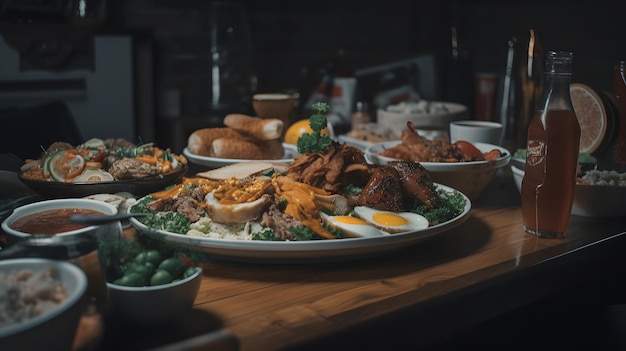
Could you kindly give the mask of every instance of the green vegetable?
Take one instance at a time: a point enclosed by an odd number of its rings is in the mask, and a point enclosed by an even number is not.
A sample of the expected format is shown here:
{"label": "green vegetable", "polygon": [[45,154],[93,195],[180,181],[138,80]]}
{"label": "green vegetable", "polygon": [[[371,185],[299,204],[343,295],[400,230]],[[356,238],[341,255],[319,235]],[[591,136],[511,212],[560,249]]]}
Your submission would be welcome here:
{"label": "green vegetable", "polygon": [[181,213],[175,212],[165,212],[161,213],[151,216],[141,217],[137,219],[147,226],[156,229],[164,230],[170,232],[175,233],[186,234],[190,229],[191,222],[187,216]]}
{"label": "green vegetable", "polygon": [[173,281],[174,277],[171,273],[166,270],[162,269],[157,269],[150,279],[150,285],[155,286],[153,285],[158,285],[167,284]]}
{"label": "green vegetable", "polygon": [[448,192],[442,189],[438,190],[438,192],[443,199],[443,204],[437,208],[431,209],[422,204],[417,206],[413,212],[421,215],[427,218],[432,223],[440,223],[445,222],[459,215],[464,210],[465,204],[465,198],[458,192]]}
{"label": "green vegetable", "polygon": [[259,232],[255,232],[251,234],[251,240],[268,241],[281,241],[283,240],[275,236],[275,232],[271,229],[266,227],[263,231]]}
{"label": "green vegetable", "polygon": [[312,230],[307,227],[302,225],[297,225],[299,226],[293,226],[289,228],[289,230],[294,236],[296,240],[300,241],[304,241],[311,240],[317,236]]}
{"label": "green vegetable", "polygon": [[147,279],[139,273],[137,272],[128,272],[128,273],[113,282],[115,284],[125,286],[135,286],[133,287],[141,286],[145,286],[147,283]]}
{"label": "green vegetable", "polygon": [[197,268],[195,267],[187,267],[183,274],[183,278],[187,278],[195,274],[197,270]]}
{"label": "green vegetable", "polygon": [[185,269],[184,263],[180,258],[176,257],[172,257],[164,260],[158,265],[158,269],[167,271],[174,277],[178,277],[182,275]]}
{"label": "green vegetable", "polygon": [[160,263],[162,259],[161,255],[158,250],[147,250],[149,251],[144,251],[139,253],[135,258],[136,263],[137,262],[146,262],[150,263],[154,266],[152,267],[157,267],[159,263]]}
{"label": "green vegetable", "polygon": [[309,119],[309,124],[312,130],[312,133],[305,133],[300,136],[297,141],[297,146],[298,152],[302,154],[307,153],[321,152],[329,146],[338,143],[328,136],[321,133],[328,125],[327,119],[324,113],[330,112],[330,106],[325,103],[319,102],[313,104],[312,107],[317,113],[313,114]]}

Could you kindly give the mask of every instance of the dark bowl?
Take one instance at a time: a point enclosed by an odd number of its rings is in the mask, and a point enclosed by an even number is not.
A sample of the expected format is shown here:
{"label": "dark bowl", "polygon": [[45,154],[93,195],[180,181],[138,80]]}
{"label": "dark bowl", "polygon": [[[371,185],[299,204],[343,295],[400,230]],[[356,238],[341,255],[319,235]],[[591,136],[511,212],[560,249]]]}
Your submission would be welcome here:
{"label": "dark bowl", "polygon": [[66,183],[60,182],[35,180],[24,177],[21,172],[18,174],[19,180],[33,191],[46,198],[56,198],[83,197],[95,194],[127,192],[138,197],[144,196],[150,193],[162,190],[168,186],[174,184],[179,183],[185,175],[188,169],[188,165],[184,165],[184,167],[177,171],[163,176],[157,176],[131,180],[121,180],[105,182],[91,183]]}

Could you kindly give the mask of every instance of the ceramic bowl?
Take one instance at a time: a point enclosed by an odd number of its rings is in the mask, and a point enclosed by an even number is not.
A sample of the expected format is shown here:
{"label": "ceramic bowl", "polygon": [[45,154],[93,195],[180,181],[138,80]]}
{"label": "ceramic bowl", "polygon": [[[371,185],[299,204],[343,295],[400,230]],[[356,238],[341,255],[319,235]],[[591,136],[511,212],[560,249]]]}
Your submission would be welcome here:
{"label": "ceramic bowl", "polygon": [[377,109],[377,121],[380,126],[391,129],[396,135],[400,136],[403,130],[407,129],[407,122],[412,121],[414,125],[420,128],[435,127],[439,127],[447,131],[449,127],[450,122],[468,119],[470,117],[468,109],[465,105],[449,102],[430,102],[430,104],[436,104],[444,107],[446,111],[439,111],[427,113],[421,109],[411,110],[410,108],[403,111],[393,110],[389,110],[390,107],[386,108]]}
{"label": "ceramic bowl", "polygon": [[[575,197],[571,212],[573,215],[589,217],[626,217],[626,186],[612,186],[576,184]],[[511,169],[515,183],[521,193],[521,184],[524,176],[523,163],[521,164],[511,164]]]}
{"label": "ceramic bowl", "polygon": [[[78,198],[71,198],[67,199],[59,199],[45,200],[24,205],[16,208],[11,215],[6,218],[2,223],[1,227],[6,235],[7,243],[11,244],[23,239],[31,238],[32,234],[21,232],[12,228],[11,225],[17,220],[25,216],[48,210],[70,208],[83,208],[98,211],[109,215],[116,214],[118,211],[114,205],[98,200]],[[63,237],[91,235],[100,239],[115,237],[120,237],[122,233],[121,223],[117,222],[109,225],[95,226],[90,226],[80,229],[56,234],[54,236]],[[43,235],[48,233],[39,233]]]}
{"label": "ceramic bowl", "polygon": [[[509,164],[511,154],[506,149],[496,145],[481,143],[473,143],[483,153],[497,148],[502,153],[501,157],[494,161],[454,162],[419,162],[430,174],[431,179],[435,182],[451,187],[465,194],[470,200],[474,200],[480,197],[493,178],[497,170]],[[365,151],[366,159],[371,163],[380,165],[384,165],[395,159],[379,155],[385,150],[401,143],[401,141],[393,141],[375,144],[369,147]]]}
{"label": "ceramic bowl", "polygon": [[[0,344],[3,350],[30,350],[38,349],[45,345],[45,350],[71,350],[81,316],[86,305],[87,278],[83,271],[75,265],[65,261],[60,261],[38,258],[20,258],[0,261],[0,275],[9,275],[13,271],[28,270],[36,273],[51,267],[59,272],[59,280],[64,286],[67,292],[67,297],[59,304],[34,317],[0,326]],[[0,302],[7,291],[2,279],[0,279]],[[2,305],[2,313],[7,313],[8,309]]]}
{"label": "ceramic bowl", "polygon": [[132,324],[157,324],[167,321],[188,310],[192,307],[199,290],[202,276],[202,268],[196,266],[196,272],[188,277],[178,281],[166,284],[151,286],[134,287],[118,285],[110,282],[107,285],[111,310],[114,316]]}

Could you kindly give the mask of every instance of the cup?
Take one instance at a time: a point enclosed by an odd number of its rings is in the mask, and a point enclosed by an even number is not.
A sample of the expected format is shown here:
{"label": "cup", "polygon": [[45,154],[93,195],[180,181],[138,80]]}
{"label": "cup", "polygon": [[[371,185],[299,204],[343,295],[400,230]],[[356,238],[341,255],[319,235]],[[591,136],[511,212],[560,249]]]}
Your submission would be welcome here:
{"label": "cup", "polygon": [[293,112],[295,104],[295,99],[292,94],[280,93],[258,93],[253,96],[252,106],[258,117],[265,118],[277,118],[282,120],[284,124],[283,131],[286,131],[290,124],[291,116]]}
{"label": "cup", "polygon": [[450,138],[451,142],[462,140],[474,143],[478,142],[496,145],[500,145],[502,136],[503,127],[501,123],[490,121],[466,120],[461,121],[455,121],[450,123]]}

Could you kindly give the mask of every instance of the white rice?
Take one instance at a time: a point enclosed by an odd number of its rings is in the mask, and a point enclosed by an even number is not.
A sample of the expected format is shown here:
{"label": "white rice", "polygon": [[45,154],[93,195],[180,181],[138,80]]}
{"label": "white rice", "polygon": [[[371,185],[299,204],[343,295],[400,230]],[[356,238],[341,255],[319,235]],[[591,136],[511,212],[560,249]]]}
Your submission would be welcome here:
{"label": "white rice", "polygon": [[263,231],[263,226],[257,222],[253,222],[229,224],[216,223],[207,217],[202,217],[199,221],[192,223],[190,229],[186,235],[218,239],[243,240],[251,240],[251,233]]}
{"label": "white rice", "polygon": [[13,271],[8,274],[0,273],[0,327],[22,322],[43,314],[60,306],[69,296],[65,285],[59,281],[59,274],[57,270],[51,267],[42,270],[36,273],[27,269]]}
{"label": "white rice", "polygon": [[626,173],[619,173],[613,170],[609,171],[605,170],[588,170],[581,178],[592,185],[613,186],[626,186]]}

